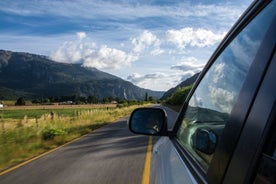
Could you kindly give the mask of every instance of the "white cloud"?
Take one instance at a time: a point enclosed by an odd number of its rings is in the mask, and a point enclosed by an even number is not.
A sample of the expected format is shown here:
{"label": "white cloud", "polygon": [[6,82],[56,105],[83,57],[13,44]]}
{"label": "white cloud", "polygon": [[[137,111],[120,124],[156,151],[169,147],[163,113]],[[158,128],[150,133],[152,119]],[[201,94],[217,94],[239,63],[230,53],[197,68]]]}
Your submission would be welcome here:
{"label": "white cloud", "polygon": [[226,68],[225,70],[226,66],[225,63],[219,63],[215,65],[214,66],[213,71],[212,75],[213,73],[213,79],[212,83],[215,85],[218,83],[220,83],[218,82],[226,76],[224,75]]}
{"label": "white cloud", "polygon": [[197,58],[193,57],[189,57],[185,58],[182,58],[182,61],[176,64],[171,66],[171,69],[175,71],[176,70],[181,71],[181,81],[179,81],[179,83],[196,74],[197,73],[201,72],[205,65],[205,63],[199,62]]}
{"label": "white cloud", "polygon": [[136,85],[147,89],[151,89],[159,91],[164,91],[164,86],[168,85],[163,81],[168,81],[168,82],[170,81],[166,79],[169,78],[164,74],[160,73],[152,74],[141,74],[135,73],[129,76],[128,76],[127,80],[135,84]]}
{"label": "white cloud", "polygon": [[98,69],[118,69],[127,65],[129,65],[134,61],[138,59],[138,57],[132,54],[129,54],[121,50],[114,48],[110,48],[106,45],[102,45],[99,49],[96,44],[97,43],[92,42],[85,32],[77,32],[77,36],[80,40],[73,41],[69,41],[65,42],[53,53],[49,56],[54,60],[65,63],[79,63],[86,67],[94,67]]}
{"label": "white cloud", "polygon": [[86,35],[87,36],[85,32],[77,32],[77,35],[80,40],[84,39],[85,37],[86,39]]}
{"label": "white cloud", "polygon": [[88,57],[89,57],[90,54],[94,53],[96,48],[96,44],[89,39],[85,39],[86,37],[86,33],[82,32],[75,33],[79,39],[74,41],[67,41],[62,44],[57,50],[50,55],[50,58],[58,62],[67,63],[82,63],[85,58]]}
{"label": "white cloud", "polygon": [[[217,108],[219,111],[229,113],[231,112],[234,102],[235,102],[236,92],[235,87],[233,90],[232,87],[232,83],[228,81],[225,75],[226,73],[231,75],[229,70],[229,66],[227,64],[223,63],[219,63],[214,65],[211,73],[209,73],[211,80],[209,81],[208,90],[208,96],[213,106]],[[233,80],[235,79],[230,79]]]}
{"label": "white cloud", "polygon": [[144,51],[146,48],[147,50],[149,49],[151,50],[150,54],[154,55],[158,55],[162,53],[163,52],[160,48],[160,41],[157,37],[157,36],[150,32],[146,30],[138,37],[136,38],[131,39],[133,40],[131,41],[134,47],[133,50],[136,53],[140,53]]}
{"label": "white cloud", "polygon": [[233,91],[229,91],[225,89],[221,88],[213,87],[214,86],[209,86],[209,91],[210,98],[214,106],[218,108],[220,111],[230,113],[232,109],[233,105],[235,101],[235,97],[236,95]]}
{"label": "white cloud", "polygon": [[186,58],[181,62],[171,66],[171,69],[182,70],[180,71],[188,72],[188,71],[194,74],[202,70],[205,65],[206,64],[198,64],[198,60],[194,57],[190,57]]}
{"label": "white cloud", "polygon": [[225,36],[226,32],[218,32],[216,33],[210,30],[205,29],[201,28],[195,29],[191,27],[187,27],[179,30],[176,30],[172,29],[167,31],[166,36],[167,34],[167,41],[172,43],[176,45],[179,49],[183,49],[187,47],[187,46],[192,47],[206,47],[214,45],[220,41],[221,41],[224,36]]}
{"label": "white cloud", "polygon": [[166,77],[166,75],[162,73],[148,74],[142,75],[138,73],[133,73],[132,75],[128,76],[128,80],[135,81],[135,83],[145,83],[143,82],[148,81],[150,82],[152,78],[153,79],[158,79]]}
{"label": "white cloud", "polygon": [[129,81],[139,86],[144,88],[149,89],[160,91],[165,91],[169,89],[170,88],[174,87],[180,83],[183,75],[180,73],[168,71],[169,72],[163,73],[159,72],[148,74],[144,74],[134,73],[128,76],[127,79]]}
{"label": "white cloud", "polygon": [[101,47],[97,52],[93,53],[85,58],[82,65],[86,67],[94,67],[100,69],[118,69],[127,65],[128,65],[132,64],[130,63],[138,59],[137,56],[129,54],[126,53],[126,52],[113,48],[109,48],[105,45]]}

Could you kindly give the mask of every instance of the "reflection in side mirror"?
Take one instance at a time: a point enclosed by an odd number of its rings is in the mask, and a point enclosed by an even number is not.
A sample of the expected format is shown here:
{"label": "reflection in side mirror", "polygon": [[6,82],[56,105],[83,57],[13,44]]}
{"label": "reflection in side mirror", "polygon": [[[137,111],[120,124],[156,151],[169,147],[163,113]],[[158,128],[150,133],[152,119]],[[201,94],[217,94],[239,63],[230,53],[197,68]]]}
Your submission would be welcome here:
{"label": "reflection in side mirror", "polygon": [[198,128],[192,136],[192,145],[194,149],[201,152],[209,155],[214,153],[215,151],[218,140],[217,135],[211,130],[202,129]]}
{"label": "reflection in side mirror", "polygon": [[128,124],[129,122],[129,130],[135,133],[149,135],[164,135],[167,130],[167,119],[166,114],[164,110],[159,108],[139,108],[135,110],[134,110],[131,115]]}

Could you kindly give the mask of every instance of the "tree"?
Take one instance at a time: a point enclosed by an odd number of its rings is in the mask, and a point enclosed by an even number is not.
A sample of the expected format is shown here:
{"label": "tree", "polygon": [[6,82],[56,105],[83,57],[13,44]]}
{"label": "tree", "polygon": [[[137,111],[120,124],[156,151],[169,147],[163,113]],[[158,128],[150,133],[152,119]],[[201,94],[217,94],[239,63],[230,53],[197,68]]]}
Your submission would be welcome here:
{"label": "tree", "polygon": [[94,95],[90,95],[89,97],[88,95],[87,102],[91,104],[91,103],[95,104],[99,102],[99,101],[98,97]]}
{"label": "tree", "polygon": [[148,101],[148,93],[146,91],[145,96],[145,97],[144,101]]}
{"label": "tree", "polygon": [[151,96],[149,96],[148,99],[148,101],[153,102],[156,100]]}
{"label": "tree", "polygon": [[25,105],[26,103],[23,97],[19,97],[21,98],[18,98],[15,104],[17,106],[21,105]]}

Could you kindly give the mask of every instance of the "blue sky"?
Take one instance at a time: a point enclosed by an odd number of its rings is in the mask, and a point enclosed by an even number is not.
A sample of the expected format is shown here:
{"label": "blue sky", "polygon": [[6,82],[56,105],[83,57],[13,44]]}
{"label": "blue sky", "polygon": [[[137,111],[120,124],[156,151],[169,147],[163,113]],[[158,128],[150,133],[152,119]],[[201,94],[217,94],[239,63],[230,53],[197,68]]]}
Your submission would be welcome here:
{"label": "blue sky", "polygon": [[66,63],[80,63],[85,67],[94,67],[98,69],[120,77],[141,87],[156,90],[168,90],[202,69],[219,43],[234,23],[250,4],[253,0],[234,0],[230,1],[224,0],[215,1],[205,0],[184,0],[180,1],[162,0],[143,0],[139,1],[123,0],[112,1],[108,0],[95,1],[91,0],[9,0],[0,0],[0,49],[45,55],[56,61]]}

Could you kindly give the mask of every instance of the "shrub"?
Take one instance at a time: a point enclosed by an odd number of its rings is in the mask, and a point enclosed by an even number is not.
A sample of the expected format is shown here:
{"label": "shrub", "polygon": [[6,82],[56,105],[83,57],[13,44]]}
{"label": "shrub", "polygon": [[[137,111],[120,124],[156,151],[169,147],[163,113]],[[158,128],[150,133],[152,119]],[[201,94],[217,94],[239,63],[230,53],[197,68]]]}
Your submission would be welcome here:
{"label": "shrub", "polygon": [[174,94],[172,96],[167,99],[166,99],[165,103],[171,105],[182,105],[186,98],[188,94],[192,87],[192,85],[184,87],[181,88],[178,88]]}
{"label": "shrub", "polygon": [[67,132],[62,129],[58,128],[51,128],[47,127],[43,129],[42,134],[42,139],[45,140],[50,140],[54,138],[55,136],[59,136],[67,134],[65,133]]}
{"label": "shrub", "polygon": [[16,106],[25,105],[26,103],[23,97],[19,97],[21,98],[18,98],[15,104]]}

